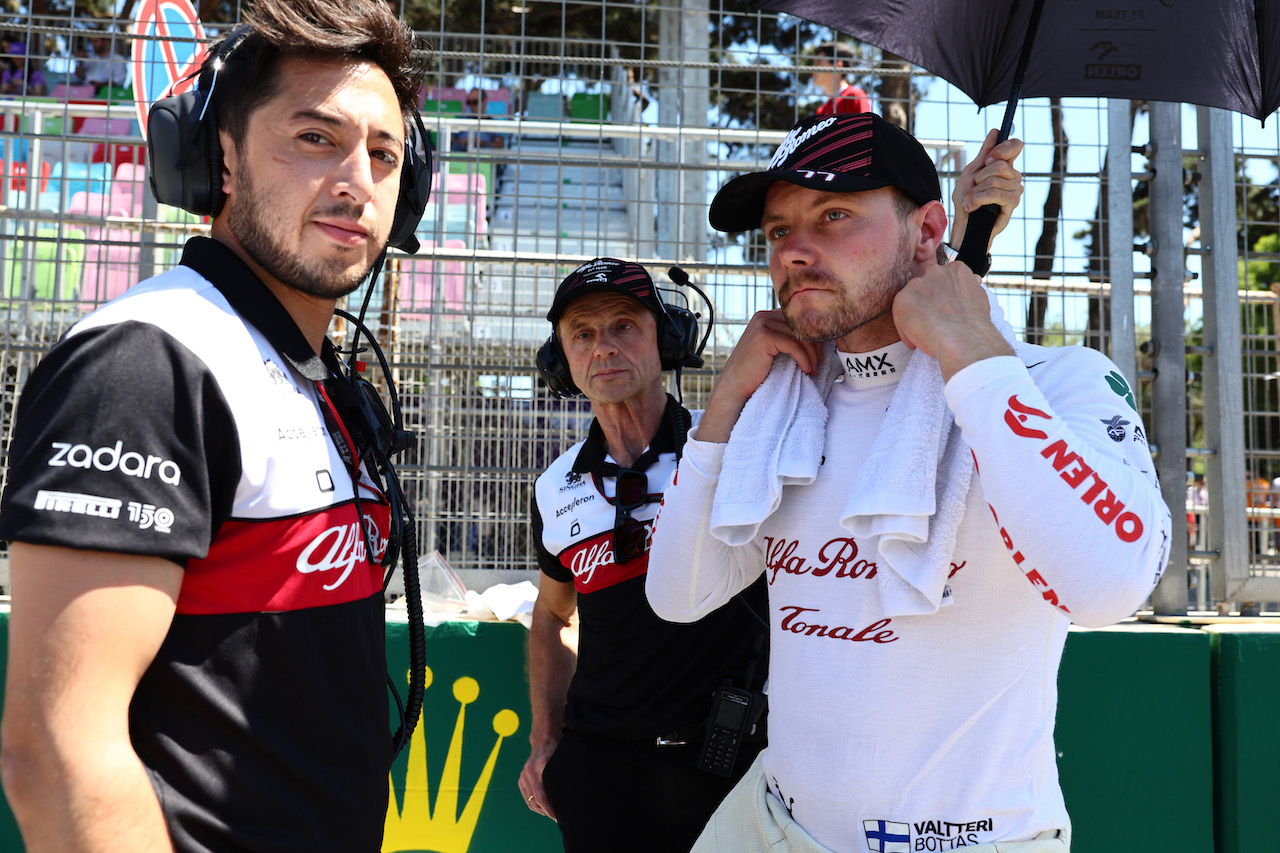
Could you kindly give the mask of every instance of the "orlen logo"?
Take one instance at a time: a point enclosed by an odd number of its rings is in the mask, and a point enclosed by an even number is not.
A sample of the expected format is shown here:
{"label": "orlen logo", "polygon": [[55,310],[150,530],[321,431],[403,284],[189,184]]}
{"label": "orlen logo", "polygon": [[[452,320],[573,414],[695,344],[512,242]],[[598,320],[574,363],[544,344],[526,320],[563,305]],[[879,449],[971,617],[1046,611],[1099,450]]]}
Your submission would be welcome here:
{"label": "orlen logo", "polygon": [[[365,541],[357,522],[329,528],[321,533],[300,553],[295,565],[298,571],[307,574],[315,572],[326,572],[341,569],[342,573],[333,583],[321,587],[328,592],[341,585],[349,576],[355,567],[367,560]],[[376,524],[370,516],[364,516],[365,523],[370,532],[372,543],[376,551],[375,559],[379,559],[386,550],[388,540],[380,537]]]}
{"label": "orlen logo", "polygon": [[1049,435],[1045,432],[1026,425],[1029,415],[1049,420],[1053,417],[1047,413],[1021,403],[1015,394],[1009,398],[1008,403],[1009,409],[1005,411],[1004,419],[1006,423],[1015,434],[1027,438],[1045,439]]}
{"label": "orlen logo", "polygon": [[83,444],[72,445],[66,442],[52,442],[51,445],[55,452],[47,464],[51,467],[93,468],[105,472],[117,470],[128,476],[149,480],[154,475],[164,483],[175,486],[179,485],[181,474],[178,463],[150,455],[144,456],[134,451],[122,452],[122,441],[117,441],[114,445],[92,449]]}

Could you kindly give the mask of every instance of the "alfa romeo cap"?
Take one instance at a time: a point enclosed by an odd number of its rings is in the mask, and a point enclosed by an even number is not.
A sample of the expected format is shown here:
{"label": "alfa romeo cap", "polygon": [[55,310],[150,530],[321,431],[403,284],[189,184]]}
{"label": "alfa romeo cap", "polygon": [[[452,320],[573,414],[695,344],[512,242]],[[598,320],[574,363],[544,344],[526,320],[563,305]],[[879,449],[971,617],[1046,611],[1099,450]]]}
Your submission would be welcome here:
{"label": "alfa romeo cap", "polygon": [[598,258],[584,264],[569,274],[559,286],[546,319],[555,324],[570,302],[588,294],[603,292],[613,292],[632,297],[660,317],[665,313],[651,277],[645,269],[637,263],[610,258]]}
{"label": "alfa romeo cap", "polygon": [[732,232],[749,230],[759,227],[769,186],[780,180],[808,188],[833,192],[858,192],[894,186],[918,204],[942,199],[935,163],[914,136],[872,112],[809,117],[799,121],[777,148],[767,170],[738,176],[725,184],[714,197],[709,212],[710,225],[719,231]]}

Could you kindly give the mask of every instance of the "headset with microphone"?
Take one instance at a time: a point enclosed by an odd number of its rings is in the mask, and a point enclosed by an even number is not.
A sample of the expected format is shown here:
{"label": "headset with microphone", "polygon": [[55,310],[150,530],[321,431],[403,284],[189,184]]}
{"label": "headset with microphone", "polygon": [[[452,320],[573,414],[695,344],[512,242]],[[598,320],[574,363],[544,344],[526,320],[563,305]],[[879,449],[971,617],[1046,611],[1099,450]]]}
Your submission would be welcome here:
{"label": "headset with microphone", "polygon": [[[668,303],[662,303],[662,314],[657,315],[657,336],[661,370],[676,370],[678,387],[680,373],[685,367],[700,368],[705,364],[701,355],[714,325],[714,308],[707,294],[691,281],[683,269],[672,266],[667,274],[676,285],[692,287],[700,295],[709,308],[710,316],[707,329],[700,342],[698,338],[698,315],[686,308]],[[570,368],[554,326],[552,334],[536,353],[536,364],[540,376],[555,397],[565,399],[583,395],[572,379]]]}
{"label": "headset with microphone", "polygon": [[[409,623],[410,679],[407,701],[402,703],[393,679],[387,679],[400,711],[401,725],[392,737],[394,755],[405,747],[421,713],[425,675],[425,641],[417,562],[417,546],[413,520],[391,459],[414,444],[415,436],[405,428],[390,368],[372,332],[362,322],[373,287],[369,287],[359,318],[339,309],[335,312],[354,327],[346,374],[328,383],[339,416],[356,442],[355,452],[387,497],[392,522],[383,559],[385,589],[398,562],[402,566]],[[202,216],[218,216],[226,201],[222,186],[223,158],[213,100],[219,75],[228,57],[255,31],[245,24],[232,31],[198,70],[200,87],[156,101],[149,110],[147,134],[149,182],[156,200]],[[387,245],[415,254],[419,247],[415,232],[425,211],[430,192],[433,168],[431,146],[420,116],[415,108],[405,142],[398,199]],[[387,383],[392,404],[389,412],[375,386],[360,376],[361,335],[369,341]],[[385,247],[371,270],[370,281],[376,279],[385,258]],[[375,553],[366,528],[361,525],[368,555]],[[359,483],[353,486],[357,513],[361,515]]]}
{"label": "headset with microphone", "polygon": [[[157,201],[203,216],[216,216],[224,205],[225,195],[222,189],[223,156],[219,139],[215,108],[211,108],[220,71],[228,58],[243,41],[255,31],[243,24],[231,32],[198,71],[201,87],[157,100],[149,109],[147,132],[147,162],[151,189]],[[398,200],[387,245],[415,254],[419,247],[415,232],[425,211],[429,196],[433,169],[431,145],[419,113],[415,108],[412,113],[413,123],[406,137]]]}

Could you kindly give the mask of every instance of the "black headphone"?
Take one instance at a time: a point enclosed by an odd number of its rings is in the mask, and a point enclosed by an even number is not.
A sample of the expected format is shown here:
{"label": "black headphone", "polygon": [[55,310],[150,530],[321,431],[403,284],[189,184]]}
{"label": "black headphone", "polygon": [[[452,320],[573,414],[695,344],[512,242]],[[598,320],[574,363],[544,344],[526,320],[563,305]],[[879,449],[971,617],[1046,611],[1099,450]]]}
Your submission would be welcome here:
{"label": "black headphone", "polygon": [[[700,343],[698,339],[698,316],[688,309],[667,303],[662,303],[663,313],[657,316],[657,339],[661,369],[679,371],[685,367],[700,368],[705,364],[701,354],[709,336],[710,326]],[[582,395],[572,378],[571,371],[554,327],[552,334],[536,353],[536,361],[538,372],[552,394],[561,399]],[[677,284],[691,286],[706,299],[706,295],[690,281],[686,273],[678,267],[672,267],[668,274]]]}
{"label": "black headphone", "polygon": [[[182,94],[159,99],[149,109],[147,133],[149,183],[156,200],[202,216],[217,216],[225,201],[222,185],[223,156],[217,132],[216,111],[210,108],[219,72],[229,55],[246,38],[254,33],[251,27],[241,26],[225,38],[215,54],[206,60],[198,73],[202,80],[209,75],[208,89],[193,89]],[[425,211],[430,192],[433,167],[431,147],[420,116],[415,108],[412,114],[417,131],[412,126],[406,140],[398,200],[387,245],[415,254],[420,244],[414,233]],[[416,150],[419,143],[422,147],[422,155]]]}

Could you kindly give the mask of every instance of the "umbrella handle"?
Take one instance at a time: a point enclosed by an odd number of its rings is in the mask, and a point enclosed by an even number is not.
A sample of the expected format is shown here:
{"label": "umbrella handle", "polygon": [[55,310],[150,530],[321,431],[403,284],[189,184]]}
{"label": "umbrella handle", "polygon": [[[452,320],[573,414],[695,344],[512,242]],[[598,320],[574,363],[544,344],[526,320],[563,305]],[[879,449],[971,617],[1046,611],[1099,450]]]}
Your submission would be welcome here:
{"label": "umbrella handle", "polygon": [[970,269],[983,275],[989,267],[989,257],[987,248],[996,222],[1001,210],[999,205],[989,204],[971,213],[965,230],[965,234],[958,252],[958,260],[966,264]]}
{"label": "umbrella handle", "polygon": [[[989,267],[987,248],[1000,212],[999,205],[990,204],[976,210],[970,215],[963,240],[958,252],[958,260],[965,263],[972,270],[983,276]],[[1001,128],[997,138],[997,145],[1009,138],[1017,105],[1020,98],[1022,85],[1032,48],[1038,29],[1044,0],[1034,0],[1015,73],[1012,90],[1006,108]]]}

